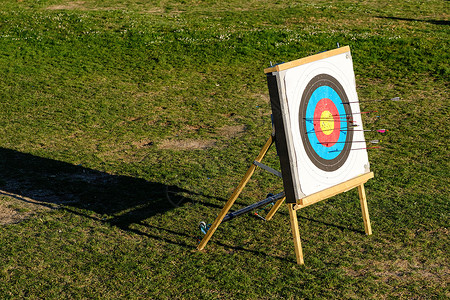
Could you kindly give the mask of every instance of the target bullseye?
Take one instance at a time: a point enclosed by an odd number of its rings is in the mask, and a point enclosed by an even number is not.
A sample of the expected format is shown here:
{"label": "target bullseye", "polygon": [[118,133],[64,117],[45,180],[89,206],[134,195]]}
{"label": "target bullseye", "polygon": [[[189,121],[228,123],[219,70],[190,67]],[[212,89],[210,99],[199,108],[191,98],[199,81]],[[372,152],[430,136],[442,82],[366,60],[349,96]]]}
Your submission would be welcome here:
{"label": "target bullseye", "polygon": [[[322,113],[320,117],[320,127],[321,131],[326,135],[328,135],[333,134],[335,121],[331,112],[327,110],[323,112]],[[332,122],[329,121],[332,120]]]}

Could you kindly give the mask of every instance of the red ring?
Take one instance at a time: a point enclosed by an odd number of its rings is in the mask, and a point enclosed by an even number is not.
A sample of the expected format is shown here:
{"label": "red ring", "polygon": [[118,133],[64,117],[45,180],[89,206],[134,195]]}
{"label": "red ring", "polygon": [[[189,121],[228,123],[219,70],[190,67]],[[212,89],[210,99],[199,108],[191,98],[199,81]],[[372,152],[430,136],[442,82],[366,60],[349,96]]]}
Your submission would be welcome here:
{"label": "red ring", "polygon": [[[327,147],[331,147],[338,141],[340,133],[340,118],[338,110],[335,104],[331,100],[327,98],[322,98],[317,104],[314,111],[314,122],[313,120],[315,134],[318,140],[323,146]],[[334,128],[331,134],[327,134],[323,133],[320,124],[321,114],[325,111],[329,111],[333,117],[333,120],[329,120],[329,122],[334,122]]]}

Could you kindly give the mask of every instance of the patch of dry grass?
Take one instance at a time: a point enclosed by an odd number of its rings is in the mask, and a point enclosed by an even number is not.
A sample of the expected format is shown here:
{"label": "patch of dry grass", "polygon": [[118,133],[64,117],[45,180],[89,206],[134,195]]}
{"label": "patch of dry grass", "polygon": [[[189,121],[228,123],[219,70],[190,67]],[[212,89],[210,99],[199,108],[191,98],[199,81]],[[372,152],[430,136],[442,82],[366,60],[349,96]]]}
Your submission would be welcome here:
{"label": "patch of dry grass", "polygon": [[51,209],[47,203],[44,203],[31,198],[9,192],[4,191],[0,190],[0,225],[3,225],[17,223],[33,216],[40,212],[43,212]]}

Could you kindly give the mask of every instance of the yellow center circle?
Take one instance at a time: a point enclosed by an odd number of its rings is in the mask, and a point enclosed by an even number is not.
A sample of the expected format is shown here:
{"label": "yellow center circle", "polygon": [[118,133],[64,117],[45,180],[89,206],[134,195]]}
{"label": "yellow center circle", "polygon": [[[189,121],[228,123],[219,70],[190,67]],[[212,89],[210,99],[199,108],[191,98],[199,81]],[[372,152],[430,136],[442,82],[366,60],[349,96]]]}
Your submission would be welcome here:
{"label": "yellow center circle", "polygon": [[320,117],[320,127],[322,131],[325,135],[329,135],[333,132],[334,128],[334,119],[332,114],[330,111],[326,110],[327,111],[323,111]]}

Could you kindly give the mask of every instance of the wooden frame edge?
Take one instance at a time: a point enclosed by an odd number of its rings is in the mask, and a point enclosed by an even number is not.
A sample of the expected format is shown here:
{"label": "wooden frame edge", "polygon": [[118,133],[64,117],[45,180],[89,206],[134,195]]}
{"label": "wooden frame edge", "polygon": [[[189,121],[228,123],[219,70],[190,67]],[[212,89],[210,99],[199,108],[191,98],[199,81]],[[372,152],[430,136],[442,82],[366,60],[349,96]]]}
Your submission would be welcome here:
{"label": "wooden frame edge", "polygon": [[369,172],[349,180],[337,185],[331,187],[319,192],[312,194],[301,199],[297,200],[297,204],[293,208],[297,210],[315,203],[326,199],[336,195],[340,193],[345,192],[367,182],[370,179],[374,177],[374,172]]}
{"label": "wooden frame edge", "polygon": [[336,55],[348,52],[350,51],[350,47],[349,46],[346,46],[323,52],[313,55],[302,58],[292,61],[276,65],[275,66],[264,69],[264,73],[266,73],[279,72],[285,70],[305,64],[318,60],[330,57]]}

